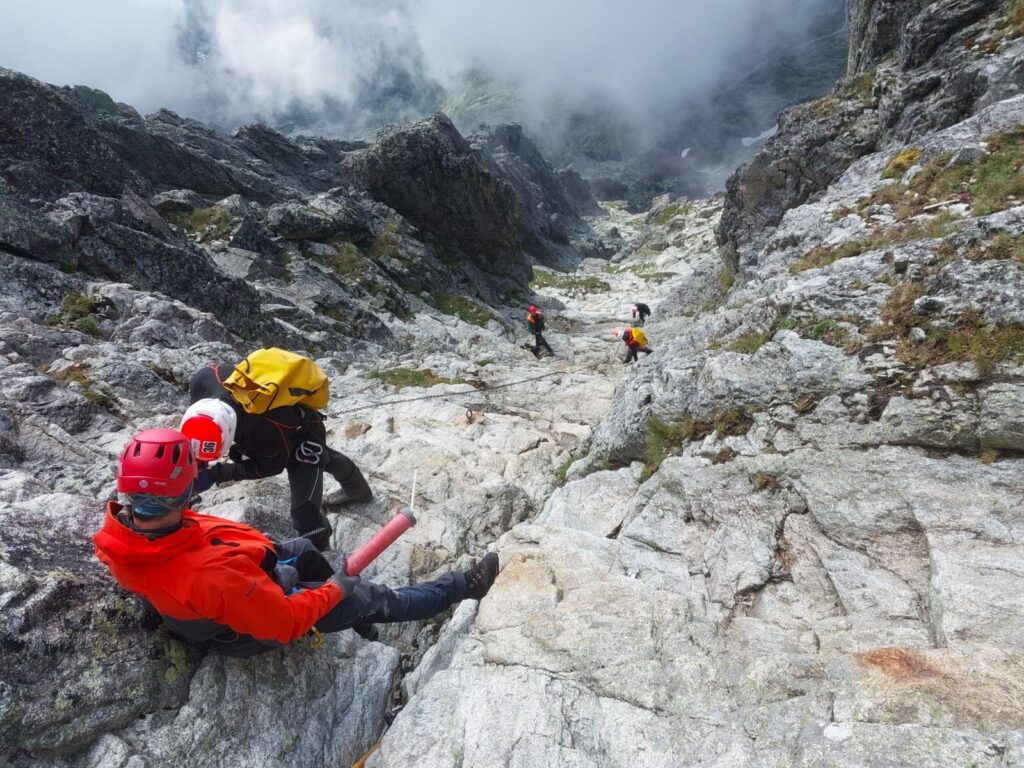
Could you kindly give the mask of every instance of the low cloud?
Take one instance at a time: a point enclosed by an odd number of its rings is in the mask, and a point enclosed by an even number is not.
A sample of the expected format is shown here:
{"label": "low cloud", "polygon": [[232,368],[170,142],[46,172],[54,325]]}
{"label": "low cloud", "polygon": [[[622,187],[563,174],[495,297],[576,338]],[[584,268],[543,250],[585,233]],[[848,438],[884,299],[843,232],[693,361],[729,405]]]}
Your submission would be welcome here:
{"label": "low cloud", "polygon": [[700,97],[765,56],[807,38],[809,25],[825,10],[844,0],[581,0],[494,2],[475,0],[149,0],[133,3],[111,0],[38,0],[32,3],[0,0],[0,63],[52,83],[94,85],[147,113],[162,106],[225,127],[253,121],[291,124],[334,132],[363,131],[383,120],[404,119],[438,107],[445,101],[442,87],[457,89],[468,69],[483,70],[517,89],[521,113],[535,122],[555,104],[571,109],[578,105],[609,103],[628,111],[638,123],[655,121],[683,102]]}

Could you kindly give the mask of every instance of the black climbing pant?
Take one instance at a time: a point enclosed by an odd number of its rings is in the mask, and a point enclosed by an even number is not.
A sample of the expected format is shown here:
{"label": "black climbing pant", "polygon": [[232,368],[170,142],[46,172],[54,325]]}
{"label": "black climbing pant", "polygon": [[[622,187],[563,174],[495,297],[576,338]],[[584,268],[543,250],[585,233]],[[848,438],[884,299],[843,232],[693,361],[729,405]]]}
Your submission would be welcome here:
{"label": "black climbing pant", "polygon": [[631,345],[628,348],[627,356],[624,362],[627,364],[638,360],[638,352],[642,352],[646,354],[651,354],[653,350],[646,347],[642,347]]}
{"label": "black climbing pant", "polygon": [[323,550],[328,547],[331,531],[330,523],[321,508],[323,496],[323,476],[325,471],[332,475],[340,484],[346,495],[354,499],[367,500],[372,496],[370,489],[358,467],[346,456],[327,446],[322,446],[317,463],[290,462],[287,467],[291,498],[291,514],[293,525],[300,535],[323,529],[311,538],[317,549]]}
{"label": "black climbing pant", "polygon": [[[367,581],[360,581],[351,593],[315,624],[321,632],[335,632],[351,628],[363,634],[372,624],[424,620],[432,617],[465,598],[466,590],[465,575],[460,572],[448,572],[436,580],[393,590],[383,585]],[[299,587],[315,587],[330,578],[334,570],[324,556],[303,537],[282,542],[278,549],[279,562],[287,562],[299,571]]]}
{"label": "black climbing pant", "polygon": [[546,349],[549,354],[554,355],[554,353],[552,349],[541,333],[534,333],[535,340],[535,344],[532,350],[533,354],[539,357],[541,348]]}

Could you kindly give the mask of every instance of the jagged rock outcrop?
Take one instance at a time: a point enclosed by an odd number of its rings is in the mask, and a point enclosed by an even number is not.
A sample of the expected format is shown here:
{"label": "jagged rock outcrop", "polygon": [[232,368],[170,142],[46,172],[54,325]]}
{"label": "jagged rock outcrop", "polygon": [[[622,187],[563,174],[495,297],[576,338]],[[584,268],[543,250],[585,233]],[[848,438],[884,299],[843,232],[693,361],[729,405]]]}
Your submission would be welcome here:
{"label": "jagged rock outcrop", "polygon": [[472,154],[470,146],[444,115],[438,115],[405,129],[389,128],[381,132],[374,146],[353,154],[346,162],[353,178],[376,198],[389,205],[439,243],[446,241],[478,265],[491,267],[498,273],[521,283],[530,278],[529,264],[521,253],[522,231],[512,190],[486,171]]}
{"label": "jagged rock outcrop", "polygon": [[597,203],[584,180],[574,170],[555,171],[518,125],[482,126],[467,138],[480,160],[498,176],[511,185],[523,213],[524,226],[524,248],[544,264],[558,264],[566,254],[573,256],[578,251],[568,247],[571,235],[581,233],[581,214],[593,214],[598,210]]}
{"label": "jagged rock outcrop", "polygon": [[[45,263],[85,279],[74,282],[79,293],[88,279],[127,281],[139,289],[159,292],[215,314],[237,335],[289,345],[336,349],[355,339],[388,346],[399,343],[390,325],[411,317],[410,293],[436,303],[436,295],[465,292],[491,295],[489,285],[524,288],[531,272],[521,244],[535,212],[518,203],[510,188],[482,163],[445,117],[383,132],[378,144],[284,136],[263,126],[246,126],[228,136],[164,110],[146,118],[102,93],[85,87],[57,88],[4,69],[0,73],[0,247],[18,257]],[[553,179],[530,203],[557,209],[568,195]],[[550,230],[531,240],[541,250]],[[575,214],[565,227],[585,229]]]}
{"label": "jagged rock outcrop", "polygon": [[780,116],[778,133],[767,141],[761,151],[728,180],[725,206],[718,234],[723,256],[733,267],[746,267],[787,210],[827,188],[855,159],[895,142],[908,143],[916,137],[959,122],[986,105],[1015,94],[1024,83],[1024,44],[1006,3],[999,0],[945,0],[924,4],[911,0],[854,0],[849,6],[851,36],[848,77],[829,97],[790,109]]}

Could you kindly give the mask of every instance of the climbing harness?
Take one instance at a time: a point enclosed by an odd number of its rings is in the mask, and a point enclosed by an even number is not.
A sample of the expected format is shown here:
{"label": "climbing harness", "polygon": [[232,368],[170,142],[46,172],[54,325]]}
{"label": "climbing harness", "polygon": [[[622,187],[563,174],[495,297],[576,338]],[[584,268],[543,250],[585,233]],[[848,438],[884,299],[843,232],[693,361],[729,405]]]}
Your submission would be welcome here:
{"label": "climbing harness", "polygon": [[325,640],[321,632],[315,627],[311,627],[303,637],[309,650],[314,650],[318,649],[324,645]]}

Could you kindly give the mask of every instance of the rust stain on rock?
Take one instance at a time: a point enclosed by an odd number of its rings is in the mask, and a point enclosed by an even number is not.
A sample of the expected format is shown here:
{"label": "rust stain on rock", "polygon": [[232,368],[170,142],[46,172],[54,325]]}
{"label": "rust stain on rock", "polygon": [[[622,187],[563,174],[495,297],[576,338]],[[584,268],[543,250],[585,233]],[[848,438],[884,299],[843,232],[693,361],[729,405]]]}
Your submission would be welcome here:
{"label": "rust stain on rock", "polygon": [[902,681],[913,681],[944,676],[944,672],[932,664],[919,653],[898,648],[889,647],[875,649],[853,655],[861,662],[878,669],[891,678]]}

